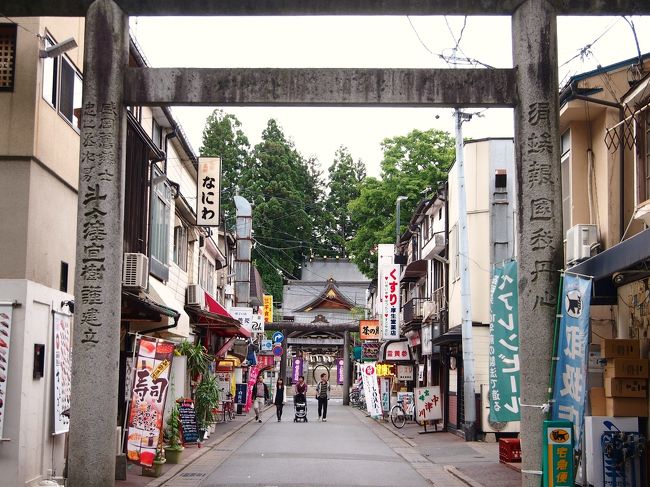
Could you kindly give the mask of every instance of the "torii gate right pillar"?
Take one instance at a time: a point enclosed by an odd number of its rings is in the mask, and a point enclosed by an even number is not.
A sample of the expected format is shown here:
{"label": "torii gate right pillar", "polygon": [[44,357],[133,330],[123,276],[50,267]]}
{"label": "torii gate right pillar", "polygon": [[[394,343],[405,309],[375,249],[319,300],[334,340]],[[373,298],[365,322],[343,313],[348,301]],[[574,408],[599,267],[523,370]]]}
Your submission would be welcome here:
{"label": "torii gate right pillar", "polygon": [[559,114],[556,11],[549,0],[527,0],[512,14],[513,60],[517,82],[517,104],[515,110],[515,151],[517,174],[519,293],[519,319],[520,341],[519,360],[521,371],[521,397],[522,485],[526,487],[539,487],[542,455],[542,422],[545,418],[544,412],[538,407],[547,402],[552,351],[553,329],[556,311],[557,291],[563,260],[561,177],[559,139]]}

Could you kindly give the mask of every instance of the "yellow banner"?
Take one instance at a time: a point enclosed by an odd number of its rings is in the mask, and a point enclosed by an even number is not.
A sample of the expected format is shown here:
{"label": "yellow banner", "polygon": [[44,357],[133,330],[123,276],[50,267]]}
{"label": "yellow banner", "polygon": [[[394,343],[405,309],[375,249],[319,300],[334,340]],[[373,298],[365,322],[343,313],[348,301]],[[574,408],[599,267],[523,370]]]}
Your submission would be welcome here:
{"label": "yellow banner", "polygon": [[273,295],[263,295],[263,305],[264,323],[273,323]]}

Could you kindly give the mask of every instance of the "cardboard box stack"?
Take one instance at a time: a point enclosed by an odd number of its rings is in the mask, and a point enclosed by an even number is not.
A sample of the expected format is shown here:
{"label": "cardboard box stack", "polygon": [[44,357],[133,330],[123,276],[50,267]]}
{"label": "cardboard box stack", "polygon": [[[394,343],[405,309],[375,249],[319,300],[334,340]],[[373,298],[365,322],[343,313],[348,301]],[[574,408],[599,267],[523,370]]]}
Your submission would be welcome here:
{"label": "cardboard box stack", "polygon": [[621,416],[644,417],[648,416],[648,405],[647,392],[649,363],[647,359],[640,359],[639,341],[634,339],[602,339],[601,346],[601,357],[608,360],[604,372],[605,411],[607,416]]}

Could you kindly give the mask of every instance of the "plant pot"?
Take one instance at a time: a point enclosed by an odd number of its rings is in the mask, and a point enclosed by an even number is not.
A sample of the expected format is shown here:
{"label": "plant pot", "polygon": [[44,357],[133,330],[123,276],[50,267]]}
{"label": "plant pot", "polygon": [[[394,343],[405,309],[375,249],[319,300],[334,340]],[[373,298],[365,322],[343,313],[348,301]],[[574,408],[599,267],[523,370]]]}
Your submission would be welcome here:
{"label": "plant pot", "polygon": [[161,476],[163,472],[162,471],[162,466],[166,463],[166,459],[162,459],[160,460],[154,460],[153,465],[150,467],[142,466],[142,476],[150,477],[154,477],[156,478]]}
{"label": "plant pot", "polygon": [[180,448],[176,447],[172,448],[165,448],[165,457],[167,462],[171,464],[175,464],[179,463],[180,458],[181,454],[184,449],[185,448],[181,446]]}

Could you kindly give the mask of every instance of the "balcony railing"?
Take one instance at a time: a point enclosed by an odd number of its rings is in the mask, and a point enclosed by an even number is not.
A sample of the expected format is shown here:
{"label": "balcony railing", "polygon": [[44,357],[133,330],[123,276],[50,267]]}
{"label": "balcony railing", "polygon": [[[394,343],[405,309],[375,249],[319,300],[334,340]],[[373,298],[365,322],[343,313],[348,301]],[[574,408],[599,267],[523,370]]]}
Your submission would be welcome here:
{"label": "balcony railing", "polygon": [[424,303],[431,300],[428,298],[413,298],[408,301],[404,303],[403,310],[403,320],[404,324],[408,324],[414,321],[421,321],[423,318],[423,313]]}

